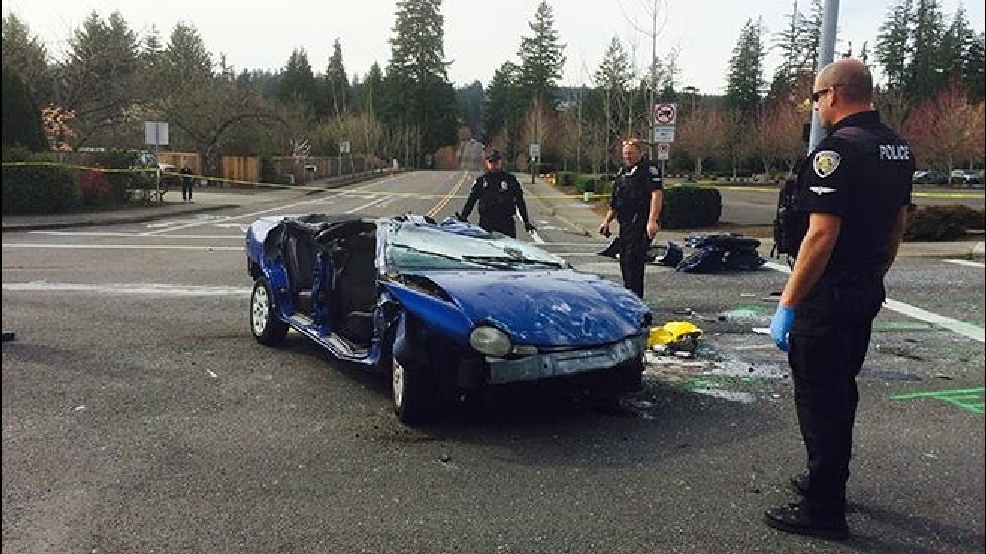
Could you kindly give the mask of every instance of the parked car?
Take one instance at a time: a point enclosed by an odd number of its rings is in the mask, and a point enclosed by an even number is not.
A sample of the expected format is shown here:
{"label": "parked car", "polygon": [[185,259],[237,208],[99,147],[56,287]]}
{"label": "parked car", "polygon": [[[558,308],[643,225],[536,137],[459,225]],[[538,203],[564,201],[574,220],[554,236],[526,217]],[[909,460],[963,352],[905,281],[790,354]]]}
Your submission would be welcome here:
{"label": "parked car", "polygon": [[960,169],[955,169],[950,173],[951,182],[955,183],[968,185],[975,184],[979,184],[983,182],[981,176],[977,173],[970,170]]}
{"label": "parked car", "polygon": [[915,171],[912,180],[913,183],[924,184],[947,184],[949,180],[948,174],[932,170],[927,171]]}
{"label": "parked car", "polygon": [[424,216],[410,215],[372,220],[346,215],[315,215],[263,218],[254,222],[246,232],[247,269],[254,282],[250,305],[250,328],[257,342],[271,347],[283,342],[290,328],[304,335],[336,357],[391,375],[394,410],[401,421],[412,425],[433,414],[433,410],[488,387],[523,382],[606,393],[611,400],[640,387],[646,341],[652,319],[648,306],[624,287],[608,279],[575,270],[565,260],[535,246],[450,218],[440,223]]}

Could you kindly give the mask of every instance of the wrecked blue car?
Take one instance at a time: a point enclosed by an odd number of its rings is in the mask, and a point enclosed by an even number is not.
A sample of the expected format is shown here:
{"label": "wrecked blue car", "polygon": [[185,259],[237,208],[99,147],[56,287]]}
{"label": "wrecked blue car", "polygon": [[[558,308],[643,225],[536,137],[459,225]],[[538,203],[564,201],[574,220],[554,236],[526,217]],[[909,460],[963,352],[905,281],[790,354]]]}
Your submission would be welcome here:
{"label": "wrecked blue car", "polygon": [[647,305],[620,285],[597,276],[576,271],[563,259],[536,247],[452,218],[439,223],[425,216],[409,215],[380,219],[315,214],[303,216],[267,217],[252,223],[246,234],[247,266],[254,283],[250,304],[250,328],[259,344],[278,346],[292,328],[340,358],[391,375],[394,409],[400,420],[411,425],[435,414],[438,409],[487,387],[524,382],[548,384],[616,395],[640,388],[651,314]]}

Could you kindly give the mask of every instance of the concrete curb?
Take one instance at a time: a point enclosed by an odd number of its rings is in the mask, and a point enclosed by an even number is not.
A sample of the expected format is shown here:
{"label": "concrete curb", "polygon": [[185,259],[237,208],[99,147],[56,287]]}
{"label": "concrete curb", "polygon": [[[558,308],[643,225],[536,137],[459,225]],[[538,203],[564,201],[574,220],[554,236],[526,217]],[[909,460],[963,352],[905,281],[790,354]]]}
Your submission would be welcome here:
{"label": "concrete curb", "polygon": [[171,217],[193,214],[204,213],[241,207],[237,204],[223,204],[180,210],[152,213],[136,214],[132,216],[110,217],[100,217],[100,213],[95,213],[89,218],[70,221],[61,221],[16,223],[2,224],[2,232],[10,232],[40,230],[49,230],[79,227],[87,227],[112,224],[124,224],[143,223]]}

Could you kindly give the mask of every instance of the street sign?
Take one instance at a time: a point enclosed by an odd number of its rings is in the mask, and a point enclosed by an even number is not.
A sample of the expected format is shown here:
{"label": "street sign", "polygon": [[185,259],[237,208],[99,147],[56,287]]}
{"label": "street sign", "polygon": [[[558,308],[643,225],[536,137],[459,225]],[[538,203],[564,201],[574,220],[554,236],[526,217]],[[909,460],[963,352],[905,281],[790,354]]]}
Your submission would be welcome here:
{"label": "street sign", "polygon": [[540,143],[531,143],[529,150],[529,155],[531,159],[540,159]]}
{"label": "street sign", "polygon": [[340,144],[340,154],[349,154],[351,151],[351,142],[349,141],[341,141]]}
{"label": "street sign", "polygon": [[654,121],[656,125],[676,125],[676,120],[677,108],[675,103],[661,103],[659,104],[655,104],[653,111]]}
{"label": "street sign", "polygon": [[670,153],[670,143],[657,143],[657,160],[668,160]]}
{"label": "street sign", "polygon": [[653,131],[652,142],[659,143],[670,143],[675,141],[675,125],[654,125]]}
{"label": "street sign", "polygon": [[168,127],[168,123],[164,122],[150,121],[145,121],[145,144],[157,146],[165,145],[169,145]]}

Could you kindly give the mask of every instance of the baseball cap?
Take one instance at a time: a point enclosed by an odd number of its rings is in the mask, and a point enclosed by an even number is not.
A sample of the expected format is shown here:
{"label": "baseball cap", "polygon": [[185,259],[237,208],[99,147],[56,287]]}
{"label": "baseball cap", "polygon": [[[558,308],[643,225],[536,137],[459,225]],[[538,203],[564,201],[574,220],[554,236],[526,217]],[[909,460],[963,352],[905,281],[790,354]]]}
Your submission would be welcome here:
{"label": "baseball cap", "polygon": [[497,161],[502,159],[502,156],[499,150],[493,150],[489,151],[486,155],[486,160],[491,161]]}

